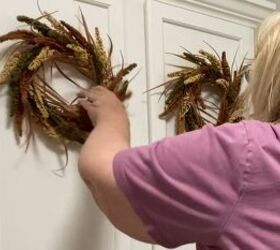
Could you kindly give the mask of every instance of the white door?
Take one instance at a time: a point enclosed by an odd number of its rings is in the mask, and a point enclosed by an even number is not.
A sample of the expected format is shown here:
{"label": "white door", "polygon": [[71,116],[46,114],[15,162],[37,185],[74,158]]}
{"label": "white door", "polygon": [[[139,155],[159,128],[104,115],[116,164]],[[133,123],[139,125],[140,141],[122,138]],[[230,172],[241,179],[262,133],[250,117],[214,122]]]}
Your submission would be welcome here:
{"label": "white door", "polygon": [[[2,161],[0,165],[0,181],[1,185],[0,202],[0,217],[1,221],[0,240],[0,250],[34,250],[122,250],[126,249],[137,250],[150,250],[152,246],[134,241],[116,231],[102,214],[96,206],[89,192],[80,178],[77,169],[77,159],[79,147],[72,149],[69,158],[69,162],[64,177],[57,177],[52,171],[62,167],[65,159],[62,151],[58,156],[55,147],[50,141],[39,138],[30,147],[26,154],[23,147],[17,146],[12,130],[12,126],[8,126],[7,107],[4,87],[1,91],[0,106],[0,157]],[[145,95],[141,94],[146,90],[145,82],[146,78],[145,66],[144,31],[144,20],[143,13],[138,10],[143,8],[143,1],[104,0],[100,1],[89,0],[85,1],[61,0],[57,1],[49,0],[39,0],[41,9],[50,12],[58,10],[57,17],[63,19],[77,27],[81,26],[77,18],[80,6],[92,32],[97,25],[106,39],[106,33],[110,35],[114,44],[114,56],[116,65],[121,61],[120,49],[124,55],[126,62],[138,62],[140,73],[131,85],[133,96],[128,108],[132,126],[132,145],[147,144],[147,124]],[[36,5],[36,0],[7,0],[3,5],[3,0],[0,12],[0,33],[2,34],[23,26],[16,21],[16,15],[26,15],[37,18],[40,14]],[[74,94],[75,89],[68,89],[66,94]],[[1,45],[0,53],[2,53],[5,45]]]}

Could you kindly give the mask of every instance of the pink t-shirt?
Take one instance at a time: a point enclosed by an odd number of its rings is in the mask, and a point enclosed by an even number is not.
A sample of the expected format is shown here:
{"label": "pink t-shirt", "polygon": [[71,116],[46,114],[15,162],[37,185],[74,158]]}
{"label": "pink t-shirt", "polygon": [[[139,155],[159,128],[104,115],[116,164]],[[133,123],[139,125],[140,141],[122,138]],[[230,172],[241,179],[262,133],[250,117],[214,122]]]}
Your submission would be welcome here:
{"label": "pink t-shirt", "polygon": [[136,212],[144,223],[150,235],[161,245],[171,248],[190,243],[197,243],[197,249],[204,250],[271,250],[280,249],[280,126],[256,121],[245,121],[235,124],[227,124],[217,127],[206,125],[202,129],[176,136],[163,139],[148,146],[137,147],[119,152],[115,157],[113,165],[116,181]]}

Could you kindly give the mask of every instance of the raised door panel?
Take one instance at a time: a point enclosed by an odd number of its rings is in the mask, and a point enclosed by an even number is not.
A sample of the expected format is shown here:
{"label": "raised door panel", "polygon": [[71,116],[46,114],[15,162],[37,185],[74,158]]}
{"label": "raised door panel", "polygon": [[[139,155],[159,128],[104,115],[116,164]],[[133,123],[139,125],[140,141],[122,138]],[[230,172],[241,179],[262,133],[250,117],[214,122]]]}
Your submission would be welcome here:
{"label": "raised door panel", "polygon": [[[213,52],[207,43],[210,44],[219,53],[226,50],[229,62],[231,62],[237,50],[237,59],[234,67],[242,61],[243,57],[252,58],[253,54],[254,38],[254,29],[250,27],[216,17],[209,15],[211,14],[201,13],[194,11],[189,7],[184,8],[170,5],[160,1],[152,1],[147,4],[147,33],[149,37],[147,43],[149,54],[148,66],[149,68],[149,88],[153,88],[166,80],[166,74],[172,70],[171,64],[179,65],[185,62],[168,53],[182,53],[184,48],[194,53],[198,53],[199,49],[203,49]],[[150,124],[150,133],[152,141],[157,140],[167,135],[168,125],[165,121],[158,119],[158,115],[163,109],[164,100],[159,98],[162,88],[150,92],[149,100]]]}

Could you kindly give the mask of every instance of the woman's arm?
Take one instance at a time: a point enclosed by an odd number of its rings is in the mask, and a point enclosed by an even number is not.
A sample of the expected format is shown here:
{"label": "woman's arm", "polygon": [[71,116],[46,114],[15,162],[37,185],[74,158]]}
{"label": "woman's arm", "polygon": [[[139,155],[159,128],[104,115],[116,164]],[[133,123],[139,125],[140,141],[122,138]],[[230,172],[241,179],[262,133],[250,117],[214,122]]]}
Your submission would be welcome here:
{"label": "woman's arm", "polygon": [[81,150],[79,161],[79,169],[82,177],[90,189],[98,205],[112,223],[120,230],[132,237],[139,240],[151,243],[154,242],[147,232],[139,218],[134,212],[125,196],[122,193],[116,183],[113,173],[112,165],[115,155],[120,151],[130,147],[129,121],[125,109],[122,104],[112,92],[102,87],[96,87],[88,91],[82,92],[79,96],[86,99],[79,102],[85,108],[95,127],[95,128],[90,134],[87,140]]}

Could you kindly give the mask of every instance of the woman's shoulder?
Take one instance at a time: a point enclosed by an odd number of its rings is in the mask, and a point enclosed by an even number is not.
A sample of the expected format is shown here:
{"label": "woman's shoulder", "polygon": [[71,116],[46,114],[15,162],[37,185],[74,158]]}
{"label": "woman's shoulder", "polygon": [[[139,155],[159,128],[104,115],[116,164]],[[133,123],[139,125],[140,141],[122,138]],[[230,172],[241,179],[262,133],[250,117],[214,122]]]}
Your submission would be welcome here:
{"label": "woman's shoulder", "polygon": [[224,131],[229,134],[237,134],[241,135],[243,131],[245,131],[247,135],[249,140],[260,140],[267,141],[273,139],[279,140],[280,142],[280,123],[275,123],[267,122],[256,120],[243,120],[237,123],[226,123],[216,127],[215,128],[211,125],[207,125],[205,126],[209,129],[213,129],[218,132],[223,132]]}
{"label": "woman's shoulder", "polygon": [[273,142],[279,141],[280,143],[280,123],[275,123],[267,122],[256,120],[245,120],[241,122],[244,126],[248,135],[249,139],[253,141]]}
{"label": "woman's shoulder", "polygon": [[251,174],[250,183],[253,188],[260,188],[268,186],[274,183],[279,183],[280,177],[280,124],[260,121],[254,120],[241,121],[244,125],[247,132],[249,153],[248,154],[248,163]]}

